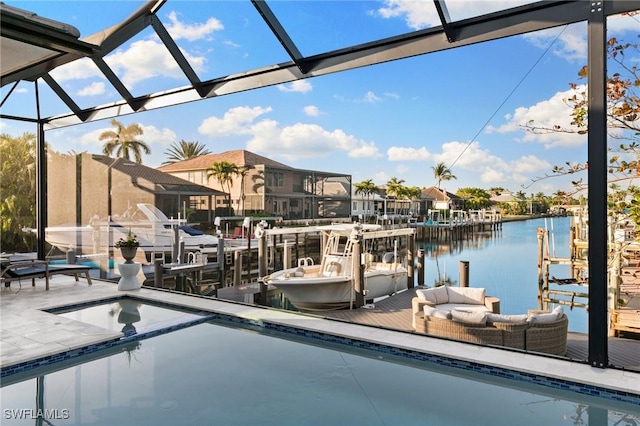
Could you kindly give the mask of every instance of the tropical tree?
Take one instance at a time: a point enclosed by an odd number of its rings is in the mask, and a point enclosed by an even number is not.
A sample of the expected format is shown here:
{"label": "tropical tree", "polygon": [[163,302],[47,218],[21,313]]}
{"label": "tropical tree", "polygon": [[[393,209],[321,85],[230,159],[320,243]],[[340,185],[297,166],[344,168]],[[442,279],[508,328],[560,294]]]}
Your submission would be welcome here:
{"label": "tropical tree", "polygon": [[444,162],[440,162],[433,166],[432,169],[437,182],[437,188],[440,189],[441,181],[447,181],[458,178],[454,175],[453,175],[451,170],[446,166]]}
{"label": "tropical tree", "polygon": [[30,235],[22,231],[23,228],[35,228],[36,212],[35,202],[36,194],[36,136],[31,133],[24,133],[21,137],[12,137],[6,134],[0,135],[0,194],[1,199],[0,210],[0,243],[3,251],[32,251]]}
{"label": "tropical tree", "polygon": [[215,162],[208,168],[206,170],[207,179],[214,177],[224,190],[226,184],[227,192],[226,190],[227,205],[229,210],[229,214],[231,214],[231,187],[233,184],[233,179],[238,173],[238,165],[225,161]]}
{"label": "tropical tree", "polygon": [[481,209],[488,208],[491,204],[491,197],[490,193],[481,188],[467,187],[459,188],[455,195],[457,195],[465,200],[465,204],[467,208],[472,209]]}
{"label": "tropical tree", "polygon": [[[607,105],[606,109],[609,140],[623,140],[617,147],[609,147],[609,192],[608,209],[612,216],[630,214],[636,225],[640,227],[640,187],[634,184],[634,179],[640,177],[640,105],[640,97],[637,92],[640,85],[640,72],[634,61],[640,52],[640,44],[632,43],[624,43],[612,37],[607,43],[608,69],[613,73],[607,77],[606,90]],[[586,86],[571,82],[570,86],[574,94],[563,101],[570,107],[571,115],[570,127],[558,125],[544,126],[531,121],[523,127],[527,130],[537,134],[560,133],[588,134],[588,95]],[[565,162],[564,165],[555,165],[549,174],[533,179],[533,183],[552,177],[576,174],[576,179],[572,181],[574,194],[587,189],[578,173],[588,170],[587,162]],[[583,66],[578,73],[578,79],[585,79],[588,75],[588,66]],[[578,202],[571,198],[567,202]]]}
{"label": "tropical tree", "polygon": [[240,199],[242,203],[242,215],[245,215],[245,201],[246,197],[245,190],[245,179],[251,169],[254,167],[250,165],[245,165],[237,167],[237,175],[241,178],[240,187]]}
{"label": "tropical tree", "polygon": [[131,161],[131,153],[135,158],[135,163],[142,164],[142,153],[147,154],[151,153],[149,146],[137,137],[142,135],[143,131],[140,125],[134,123],[127,126],[112,118],[111,125],[116,129],[102,132],[99,137],[99,141],[106,141],[103,150],[103,154],[110,156],[115,152],[116,157],[120,157]]}
{"label": "tropical tree", "polygon": [[[403,191],[404,185],[405,180],[399,179],[396,177],[392,177],[387,183],[387,187],[386,192],[388,197],[393,195],[397,199],[399,199]],[[394,211],[395,214],[395,208]]]}
{"label": "tropical tree", "polygon": [[[420,188],[416,186],[411,186],[413,187],[407,187],[404,192],[404,197],[412,202],[419,199],[422,193]],[[411,205],[411,203],[408,207],[408,209]]]}
{"label": "tropical tree", "polygon": [[210,154],[211,152],[207,149],[205,145],[198,142],[189,142],[182,140],[179,142],[175,142],[163,153],[167,156],[167,160],[162,163],[164,165],[171,164],[192,158],[202,155]]}
{"label": "tropical tree", "polygon": [[367,202],[365,213],[364,221],[367,222],[367,216],[369,212],[370,200],[371,196],[379,192],[379,188],[374,183],[372,179],[368,179],[361,182],[355,184],[355,195],[365,195]]}

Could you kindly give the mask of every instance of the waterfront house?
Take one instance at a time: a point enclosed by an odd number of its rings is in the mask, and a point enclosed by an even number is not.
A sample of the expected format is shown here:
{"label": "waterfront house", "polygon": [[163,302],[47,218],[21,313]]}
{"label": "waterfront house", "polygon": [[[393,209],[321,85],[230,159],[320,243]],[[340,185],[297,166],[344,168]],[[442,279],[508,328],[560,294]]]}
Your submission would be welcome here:
{"label": "waterfront house", "polygon": [[[264,213],[270,216],[280,216],[286,219],[312,219],[324,217],[348,217],[350,213],[351,193],[351,175],[310,170],[297,169],[246,150],[233,150],[220,153],[204,155],[160,167],[157,169],[175,176],[216,190],[225,191],[229,190],[231,204],[227,198],[221,197],[214,200],[217,204],[211,208],[224,211],[226,216],[242,216],[258,213]],[[207,169],[218,162],[227,162],[235,165],[242,170],[246,170],[246,174],[233,176],[229,188],[223,187],[215,177],[207,177]],[[199,200],[202,206],[207,206],[209,199],[204,197]]]}
{"label": "waterfront house", "polygon": [[431,201],[431,209],[440,210],[457,210],[464,209],[464,199],[452,193],[434,186],[427,188],[425,188],[421,191],[423,200]]}

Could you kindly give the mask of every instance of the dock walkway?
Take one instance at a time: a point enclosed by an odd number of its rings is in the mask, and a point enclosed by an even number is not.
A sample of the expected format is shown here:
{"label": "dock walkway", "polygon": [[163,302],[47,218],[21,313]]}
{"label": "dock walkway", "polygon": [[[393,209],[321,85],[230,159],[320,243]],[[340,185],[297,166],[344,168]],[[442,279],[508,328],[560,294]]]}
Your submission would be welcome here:
{"label": "dock walkway", "polygon": [[[326,317],[361,324],[372,325],[404,331],[413,331],[412,326],[411,300],[415,295],[415,288],[406,290],[390,297],[376,302],[374,308],[363,308],[352,310],[329,311],[322,314]],[[610,364],[616,367],[640,371],[640,340],[616,337],[609,337],[608,344]],[[588,337],[586,333],[569,332],[567,342],[568,349],[567,358],[575,361],[588,362]]]}

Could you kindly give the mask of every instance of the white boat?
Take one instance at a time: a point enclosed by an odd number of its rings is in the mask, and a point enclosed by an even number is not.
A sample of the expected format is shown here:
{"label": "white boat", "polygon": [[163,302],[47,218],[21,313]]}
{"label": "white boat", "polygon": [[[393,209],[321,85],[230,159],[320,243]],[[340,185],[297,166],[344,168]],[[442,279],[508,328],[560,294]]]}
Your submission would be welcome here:
{"label": "white boat", "polygon": [[[318,311],[350,308],[355,302],[353,249],[355,233],[362,231],[363,240],[385,237],[392,237],[414,233],[412,229],[380,231],[381,225],[364,225],[358,229],[350,225],[334,225],[316,228],[322,231],[326,240],[320,264],[313,264],[312,259],[302,259],[297,267],[275,272],[264,278],[266,284],[272,285],[281,291],[297,309],[305,311]],[[371,256],[365,255],[363,291],[366,302],[376,298],[387,296],[407,288],[407,268],[397,260],[399,256],[388,252],[382,262],[371,261]]]}
{"label": "white boat", "polygon": [[82,226],[72,225],[53,226],[45,228],[45,240],[53,246],[63,251],[73,248],[79,254],[92,254],[103,253],[116,242],[130,231],[135,235],[140,242],[140,247],[148,256],[155,252],[169,253],[173,252],[176,241],[184,243],[185,250],[216,251],[219,239],[215,236],[206,234],[200,231],[187,226],[185,219],[170,219],[154,205],[146,203],[138,203],[135,208],[130,208],[123,214],[113,218],[109,221],[94,218],[89,225]]}

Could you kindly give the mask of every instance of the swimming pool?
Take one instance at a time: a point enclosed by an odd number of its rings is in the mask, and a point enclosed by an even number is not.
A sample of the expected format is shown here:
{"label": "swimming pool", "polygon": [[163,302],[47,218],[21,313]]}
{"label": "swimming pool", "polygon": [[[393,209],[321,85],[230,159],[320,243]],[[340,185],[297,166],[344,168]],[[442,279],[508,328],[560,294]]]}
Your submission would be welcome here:
{"label": "swimming pool", "polygon": [[165,327],[171,324],[196,321],[207,313],[185,309],[181,309],[175,306],[162,306],[140,299],[132,297],[119,297],[108,300],[58,308],[47,311],[69,319],[83,322],[114,331],[121,331],[126,335],[136,334],[154,328]]}
{"label": "swimming pool", "polygon": [[489,381],[485,375],[440,367],[339,345],[322,344],[288,334],[234,327],[222,323],[210,321],[172,332],[114,347],[97,359],[76,358],[63,368],[57,365],[47,366],[48,371],[34,371],[17,374],[3,381],[0,396],[3,419],[2,424],[33,424],[33,416],[39,410],[55,424],[146,425],[359,425],[507,425],[612,424],[629,424],[640,421],[640,407],[496,378]]}

